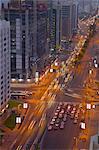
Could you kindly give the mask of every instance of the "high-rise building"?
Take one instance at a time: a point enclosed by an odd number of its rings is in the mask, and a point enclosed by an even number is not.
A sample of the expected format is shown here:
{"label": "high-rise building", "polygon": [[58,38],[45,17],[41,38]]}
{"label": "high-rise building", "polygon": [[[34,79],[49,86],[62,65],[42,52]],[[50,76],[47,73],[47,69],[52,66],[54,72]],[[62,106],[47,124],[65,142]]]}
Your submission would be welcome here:
{"label": "high-rise building", "polygon": [[71,39],[73,34],[74,34],[77,29],[78,19],[78,5],[76,0],[62,0],[60,1],[61,5],[61,40],[67,40]]}
{"label": "high-rise building", "polygon": [[4,111],[5,106],[6,108],[7,103],[10,98],[10,24],[9,22],[4,20],[0,20],[0,111]]}
{"label": "high-rise building", "polygon": [[84,14],[83,16],[89,14],[94,14],[97,9],[99,6],[99,0],[78,0],[79,6],[79,14],[81,17],[81,14],[85,13]]}
{"label": "high-rise building", "polygon": [[37,53],[38,57],[42,57],[45,53],[46,55],[47,47],[47,7],[46,2],[43,2],[42,0],[42,2],[38,0],[37,3]]}
{"label": "high-rise building", "polygon": [[25,3],[20,3],[22,2],[18,0],[16,1],[13,0],[9,3],[8,8],[3,7],[2,9],[3,15],[6,20],[10,21],[10,25],[11,43],[11,77],[14,78],[27,78],[29,77],[30,61],[30,57],[32,54],[33,49],[31,40],[32,35],[30,26],[32,26],[32,18],[33,16],[31,14],[32,4],[31,6],[27,6],[29,5]]}
{"label": "high-rise building", "polygon": [[[14,78],[26,78],[30,77],[31,71],[33,68],[32,69],[32,64],[40,58],[41,58],[48,53],[47,34],[47,1],[43,0],[10,0],[10,2],[7,9],[3,5],[2,12],[3,16],[5,19],[10,21],[11,25],[11,77]],[[37,62],[36,69],[38,65],[38,63]]]}
{"label": "high-rise building", "polygon": [[53,1],[49,1],[49,10],[50,8],[49,15],[49,37],[50,41],[49,39],[50,43],[50,49],[56,49],[57,46],[60,45],[60,26],[61,16],[60,3],[57,1],[51,0]]}

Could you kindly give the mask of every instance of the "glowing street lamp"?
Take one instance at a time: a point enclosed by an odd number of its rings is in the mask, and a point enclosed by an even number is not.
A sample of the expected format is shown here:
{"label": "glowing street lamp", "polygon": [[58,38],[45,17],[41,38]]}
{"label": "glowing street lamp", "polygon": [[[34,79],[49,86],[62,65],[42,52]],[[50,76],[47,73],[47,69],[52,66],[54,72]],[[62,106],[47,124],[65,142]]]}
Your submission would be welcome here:
{"label": "glowing street lamp", "polygon": [[50,70],[51,74],[53,71],[52,67]]}
{"label": "glowing street lamp", "polygon": [[55,66],[58,66],[58,64],[59,63],[55,62]]}
{"label": "glowing street lamp", "polygon": [[98,68],[98,64],[95,64],[95,68]]}
{"label": "glowing street lamp", "polygon": [[28,108],[28,103],[23,103],[23,108],[26,109]]}
{"label": "glowing street lamp", "polygon": [[97,63],[97,61],[98,60],[94,59],[94,63]]}
{"label": "glowing street lamp", "polygon": [[93,104],[92,107],[94,109],[97,107]]}
{"label": "glowing street lamp", "polygon": [[22,82],[24,80],[21,78],[20,77],[19,82]]}
{"label": "glowing street lamp", "polygon": [[81,129],[85,130],[86,128],[86,124],[83,122],[80,123]]}
{"label": "glowing street lamp", "polygon": [[31,79],[27,79],[27,82],[31,82]]}
{"label": "glowing street lamp", "polygon": [[14,78],[11,79],[12,82],[16,82],[16,79]]}
{"label": "glowing street lamp", "polygon": [[21,124],[21,117],[16,117],[16,122],[17,124]]}
{"label": "glowing street lamp", "polygon": [[92,70],[90,68],[89,73],[90,74],[92,74]]}
{"label": "glowing street lamp", "polygon": [[89,111],[91,108],[91,104],[87,104],[86,107]]}

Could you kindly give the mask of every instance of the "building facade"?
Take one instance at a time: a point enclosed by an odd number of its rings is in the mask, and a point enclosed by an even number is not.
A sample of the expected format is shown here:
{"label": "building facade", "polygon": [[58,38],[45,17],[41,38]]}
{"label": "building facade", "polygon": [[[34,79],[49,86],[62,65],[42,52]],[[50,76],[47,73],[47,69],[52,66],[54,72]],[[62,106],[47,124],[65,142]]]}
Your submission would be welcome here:
{"label": "building facade", "polygon": [[37,55],[39,58],[46,54],[47,50],[47,6],[46,2],[40,1],[38,0],[37,3],[37,40],[36,38],[37,44]]}
{"label": "building facade", "polygon": [[72,37],[75,32],[76,30],[77,32],[78,17],[78,6],[77,1],[73,0],[61,0],[60,4],[61,2],[61,40],[67,40],[67,41],[72,38]]}
{"label": "building facade", "polygon": [[32,72],[35,72],[39,65],[38,60],[44,56],[48,53],[47,34],[47,2],[43,0],[23,0],[25,1],[19,0],[11,0],[9,4],[8,3],[8,8],[3,8],[2,10],[4,19],[9,20],[11,24],[11,77],[14,78],[18,79],[20,78],[24,79],[32,77],[31,76],[31,70],[36,70]]}
{"label": "building facade", "polygon": [[56,49],[60,44],[60,27],[61,23],[60,25],[61,17],[60,3],[57,1],[52,0],[49,4],[50,4],[49,9],[50,9],[49,20],[50,20],[49,23],[50,21],[49,26],[50,26],[49,31],[50,46],[50,49]]}
{"label": "building facade", "polygon": [[4,20],[0,20],[0,111],[4,111],[4,110],[7,105],[7,103],[10,98],[10,24],[9,22]]}
{"label": "building facade", "polygon": [[20,79],[20,78],[25,79],[30,77],[30,60],[33,55],[35,55],[36,48],[35,47],[33,40],[34,40],[33,37],[34,37],[33,34],[34,34],[32,28],[33,30],[33,1],[30,0],[26,1],[21,1],[23,2],[16,0],[18,1],[11,0],[9,4],[8,2],[8,7],[4,7],[6,6],[2,5],[2,15],[4,19],[10,21],[10,32],[11,42],[10,40],[11,48],[11,78]]}

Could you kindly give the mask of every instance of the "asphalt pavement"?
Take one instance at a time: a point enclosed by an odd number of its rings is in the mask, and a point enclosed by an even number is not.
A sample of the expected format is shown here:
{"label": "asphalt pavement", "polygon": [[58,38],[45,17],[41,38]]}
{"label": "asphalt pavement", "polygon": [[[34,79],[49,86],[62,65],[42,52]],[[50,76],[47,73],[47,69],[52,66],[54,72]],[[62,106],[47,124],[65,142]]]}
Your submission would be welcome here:
{"label": "asphalt pavement", "polygon": [[[78,136],[80,132],[79,128],[79,124],[75,125],[76,124],[73,124],[72,120],[68,118],[68,121],[66,123],[65,128],[64,130],[60,130],[60,129],[56,131],[55,130],[51,131],[47,131],[47,128],[42,139],[40,146],[41,146],[41,150],[69,150],[73,149],[74,139],[74,137],[78,137]],[[89,66],[89,61],[93,59],[91,58],[95,56],[95,53],[93,53],[93,44],[96,44],[91,42],[94,40],[92,39],[97,40],[98,38],[98,34],[99,36],[98,32],[91,40],[88,47],[86,51],[86,53],[83,58],[80,65],[81,70],[79,75],[78,70],[75,72],[75,76],[73,80],[69,83],[68,87],[73,89],[77,88],[81,90],[84,88],[83,84],[84,84],[88,76]],[[79,100],[78,101],[76,97],[75,99],[74,99],[71,94],[71,98],[70,96],[64,96],[64,92],[62,89],[56,98],[56,102],[63,101],[67,102],[71,102],[75,103],[77,101],[78,102],[83,102],[83,97]],[[81,149],[81,144],[83,144],[81,141],[80,146]],[[87,143],[88,145],[88,140]]]}

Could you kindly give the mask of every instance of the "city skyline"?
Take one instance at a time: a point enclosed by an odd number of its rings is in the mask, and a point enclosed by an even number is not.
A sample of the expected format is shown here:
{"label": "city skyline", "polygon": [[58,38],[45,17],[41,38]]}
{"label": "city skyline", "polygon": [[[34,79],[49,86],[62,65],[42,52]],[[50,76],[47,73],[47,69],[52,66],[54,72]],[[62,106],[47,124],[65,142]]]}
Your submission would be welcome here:
{"label": "city skyline", "polygon": [[72,150],[85,149],[94,150],[99,149],[99,135],[98,130],[99,114],[99,12],[98,1],[90,0],[21,0],[0,0],[0,150]]}

